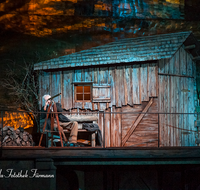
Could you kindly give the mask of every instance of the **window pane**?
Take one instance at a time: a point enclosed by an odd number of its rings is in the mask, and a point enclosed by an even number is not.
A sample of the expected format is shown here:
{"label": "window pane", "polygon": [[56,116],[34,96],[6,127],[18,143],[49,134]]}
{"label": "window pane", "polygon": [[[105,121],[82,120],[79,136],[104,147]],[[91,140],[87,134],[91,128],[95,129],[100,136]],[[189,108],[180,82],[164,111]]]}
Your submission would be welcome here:
{"label": "window pane", "polygon": [[83,94],[77,94],[77,100],[83,100]]}
{"label": "window pane", "polygon": [[79,93],[83,93],[83,86],[76,86],[76,92]]}
{"label": "window pane", "polygon": [[90,100],[90,94],[84,94],[84,100]]}
{"label": "window pane", "polygon": [[90,86],[84,86],[84,93],[86,93],[90,92]]}

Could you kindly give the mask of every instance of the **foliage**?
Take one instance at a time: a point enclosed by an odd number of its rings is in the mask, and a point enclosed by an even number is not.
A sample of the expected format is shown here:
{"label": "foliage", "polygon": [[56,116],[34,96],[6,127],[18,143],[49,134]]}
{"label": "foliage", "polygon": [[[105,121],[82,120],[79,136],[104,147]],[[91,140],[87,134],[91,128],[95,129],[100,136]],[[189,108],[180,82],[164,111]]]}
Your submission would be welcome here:
{"label": "foliage", "polygon": [[38,85],[37,78],[39,73],[34,72],[34,63],[27,63],[25,60],[23,66],[20,65],[16,67],[14,62],[12,62],[14,66],[10,67],[11,64],[7,64],[7,68],[5,71],[6,78],[1,82],[1,85],[7,90],[8,96],[12,99],[12,103],[16,105],[17,107],[22,109],[28,111],[32,112],[35,117],[38,115],[34,114],[38,111]]}

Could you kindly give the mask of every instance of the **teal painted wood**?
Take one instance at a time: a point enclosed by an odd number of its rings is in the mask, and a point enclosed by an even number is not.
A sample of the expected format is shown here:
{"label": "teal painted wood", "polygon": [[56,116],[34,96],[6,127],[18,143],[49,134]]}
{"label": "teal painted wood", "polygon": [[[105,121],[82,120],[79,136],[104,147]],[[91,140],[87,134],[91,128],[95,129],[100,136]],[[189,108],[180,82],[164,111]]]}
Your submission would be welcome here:
{"label": "teal painted wood", "polygon": [[125,88],[124,79],[124,66],[121,66],[116,68],[120,69],[119,70],[119,75],[115,77],[117,78],[118,76],[119,78],[119,88],[118,86],[119,94],[118,92],[119,99],[121,106],[126,105],[128,104],[125,104],[125,92],[126,94],[125,90],[124,86]]}
{"label": "teal painted wood", "polygon": [[180,74],[180,49],[175,53],[174,58],[174,74],[178,74],[176,75]]}
{"label": "teal painted wood", "polygon": [[49,72],[42,72],[41,77],[41,87],[42,85],[41,92],[41,101],[43,106],[45,102],[44,101],[42,98],[45,94],[51,94],[51,90],[50,88],[51,88],[50,84],[51,78],[51,73]]}
{"label": "teal painted wood", "polygon": [[128,66],[126,66],[125,73],[125,82],[127,86],[126,97],[127,95],[127,104],[132,105],[133,105],[132,92],[132,71],[131,73],[132,67],[130,65]]}
{"label": "teal painted wood", "polygon": [[151,97],[155,97],[159,96],[157,94],[157,64],[149,64],[148,67],[148,98]]}
{"label": "teal painted wood", "polygon": [[[52,72],[51,79],[51,96],[53,96],[57,94],[61,93],[61,71],[57,71],[59,72]],[[61,104],[61,96],[59,96],[55,98],[54,99],[55,102],[60,102]]]}
{"label": "teal painted wood", "polygon": [[193,66],[192,55],[188,53],[186,53],[186,57],[187,63],[186,61],[187,67],[186,65],[187,69],[187,75],[189,76],[193,76]]}
{"label": "teal painted wood", "polygon": [[139,65],[133,65],[132,72],[132,86],[133,104],[141,104],[140,93],[140,69]]}
{"label": "teal painted wood", "polygon": [[38,78],[39,91],[38,95],[39,101],[39,109],[41,110],[43,102],[42,101],[43,92],[41,91],[43,91],[42,84],[42,75],[39,75]]}
{"label": "teal painted wood", "polygon": [[[194,80],[193,78],[189,78],[188,81],[188,90],[190,91],[188,97],[188,113],[194,113],[195,111],[194,100],[193,96],[194,98]],[[194,123],[195,119],[193,114],[188,115],[189,119],[188,117],[189,123],[188,121],[189,125],[190,134],[189,137],[189,146],[195,146],[195,140],[196,132],[195,134],[196,128],[194,127]]]}
{"label": "teal painted wood", "polygon": [[[159,111],[160,113],[164,113],[164,90],[165,84],[164,86],[165,79],[164,81],[164,76],[161,76],[160,74],[159,79]],[[160,114],[159,117],[159,138],[160,136],[159,141],[159,146],[162,147],[164,146],[164,141],[165,137],[164,135],[165,129],[164,124],[165,120],[165,116],[164,114]]]}
{"label": "teal painted wood", "polygon": [[141,67],[140,72],[141,70],[141,101],[149,101],[148,88],[148,64],[142,64]]}
{"label": "teal painted wood", "polygon": [[62,91],[63,97],[62,95],[63,99],[63,107],[68,110],[69,108],[70,110],[73,106],[73,86],[72,84],[73,74],[72,70],[67,70],[69,71],[63,71],[63,82]]}
{"label": "teal painted wood", "polygon": [[165,59],[162,59],[158,61],[159,65],[158,70],[159,73],[165,73]]}
{"label": "teal painted wood", "polygon": [[111,85],[110,90],[111,103],[109,103],[109,107],[113,108],[112,107],[112,105],[115,105],[115,82],[114,84],[115,78],[115,67],[109,67],[108,70],[109,68],[108,73],[108,83]]}
{"label": "teal painted wood", "polygon": [[121,94],[120,89],[120,82],[121,78],[120,77],[120,69],[121,68],[117,67],[115,69],[115,82],[114,80],[115,84],[115,100],[116,100],[115,104],[117,107],[121,107],[122,106],[120,96],[120,92]]}
{"label": "teal painted wood", "polygon": [[82,70],[74,70],[74,79],[75,81],[73,82],[81,82],[82,80],[81,81],[82,77]]}
{"label": "teal painted wood", "polygon": [[[166,98],[165,111],[166,113],[170,113],[171,111],[171,96],[170,98],[171,92],[171,88],[170,84],[171,82],[171,78],[168,76],[166,76]],[[171,114],[166,114],[166,119],[165,117],[166,124],[165,128],[167,131],[168,136],[164,137],[166,138],[166,146],[170,146],[171,144],[171,128],[172,130],[171,125]]]}

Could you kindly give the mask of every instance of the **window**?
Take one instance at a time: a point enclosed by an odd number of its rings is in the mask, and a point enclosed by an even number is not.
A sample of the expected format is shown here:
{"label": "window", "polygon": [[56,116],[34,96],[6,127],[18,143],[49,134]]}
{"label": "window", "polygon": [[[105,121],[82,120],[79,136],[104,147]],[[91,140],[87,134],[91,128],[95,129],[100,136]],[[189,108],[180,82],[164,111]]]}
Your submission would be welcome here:
{"label": "window", "polygon": [[86,101],[90,102],[92,98],[92,88],[91,84],[83,84],[79,83],[81,84],[76,84],[74,85],[75,89],[75,101],[79,102],[79,101],[81,102]]}
{"label": "window", "polygon": [[100,84],[95,84],[92,82],[73,82],[73,100],[76,102],[92,102],[96,103],[101,102],[111,102],[111,85],[109,84],[104,84],[98,85]]}

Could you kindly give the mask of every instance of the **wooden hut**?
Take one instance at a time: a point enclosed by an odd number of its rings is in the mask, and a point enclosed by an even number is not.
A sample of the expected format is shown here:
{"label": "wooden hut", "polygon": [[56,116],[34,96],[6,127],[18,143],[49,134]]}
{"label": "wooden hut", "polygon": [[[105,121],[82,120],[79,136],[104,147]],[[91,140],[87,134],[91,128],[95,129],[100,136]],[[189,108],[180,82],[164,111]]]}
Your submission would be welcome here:
{"label": "wooden hut", "polygon": [[175,33],[124,39],[104,45],[75,53],[35,64],[34,69],[42,71],[39,79],[40,85],[40,104],[42,104],[42,96],[45,94],[55,95],[61,92],[61,96],[57,97],[56,101],[59,101],[66,110],[82,112],[80,111],[96,112],[98,116],[98,123],[102,132],[106,147],[124,147],[128,146],[143,147],[184,146],[195,146],[195,137],[196,133],[194,125],[195,118],[195,114],[177,114],[180,113],[195,113],[195,103],[197,99],[196,90],[196,66],[195,59],[198,59],[199,49],[200,45],[191,32],[180,32]]}

